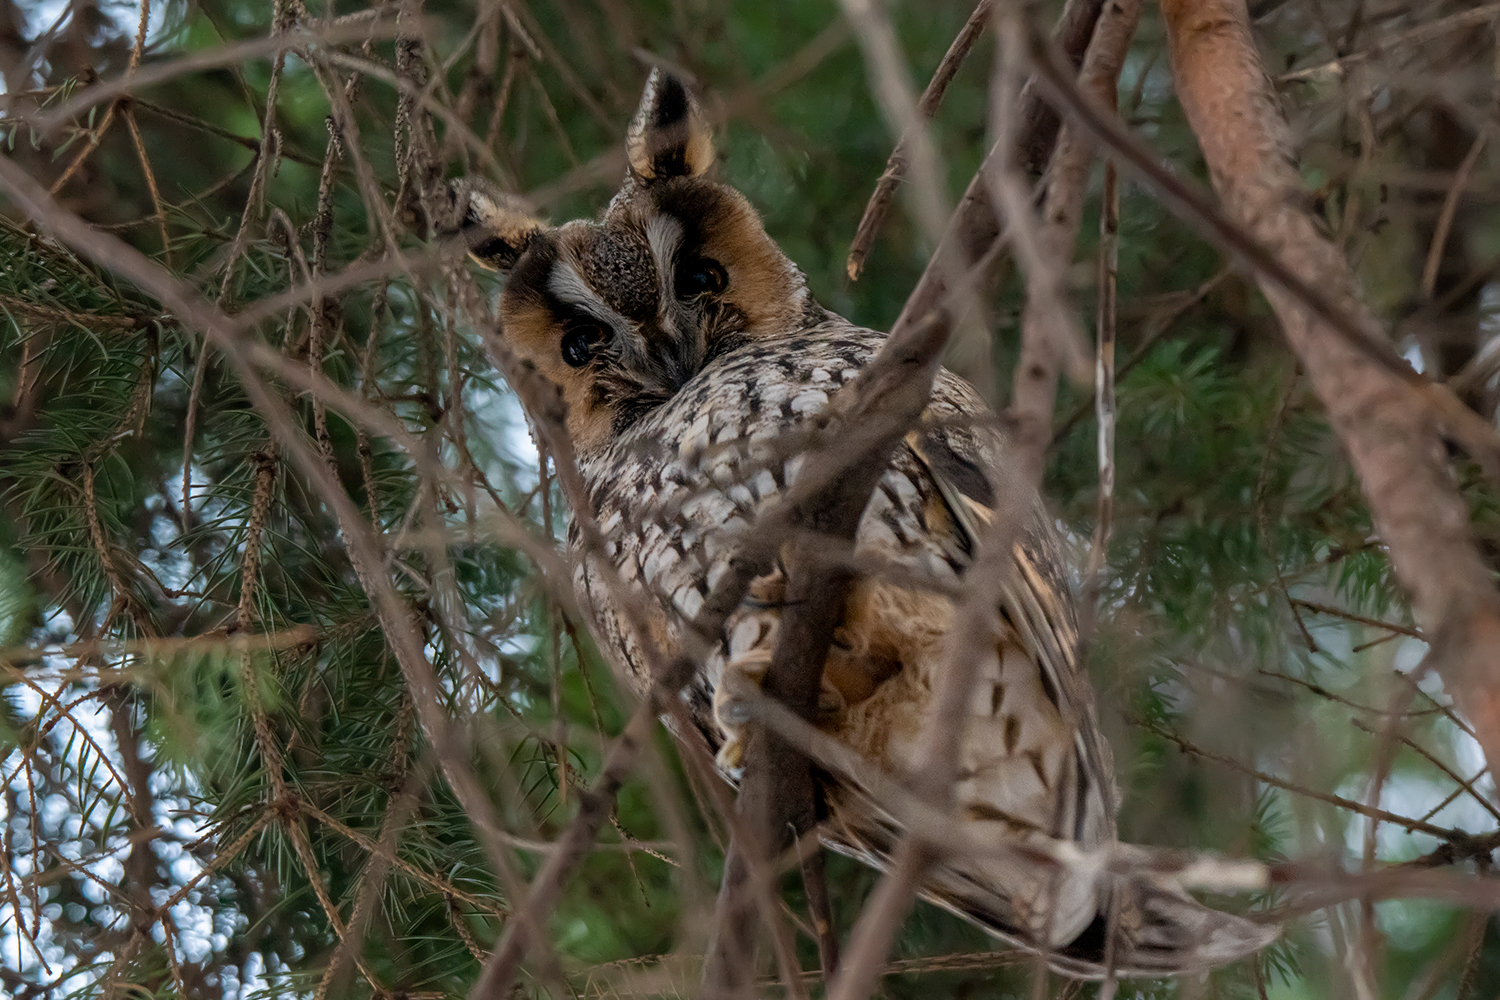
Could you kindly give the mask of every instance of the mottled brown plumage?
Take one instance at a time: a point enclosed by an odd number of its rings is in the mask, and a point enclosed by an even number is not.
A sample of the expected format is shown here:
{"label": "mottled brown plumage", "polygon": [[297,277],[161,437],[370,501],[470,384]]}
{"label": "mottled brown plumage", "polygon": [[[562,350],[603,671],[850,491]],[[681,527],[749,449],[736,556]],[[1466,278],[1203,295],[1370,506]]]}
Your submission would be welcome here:
{"label": "mottled brown plumage", "polygon": [[[654,72],[626,141],[632,173],[601,219],[545,227],[515,201],[473,181],[456,183],[453,204],[474,257],[510,274],[500,305],[504,336],[515,352],[561,387],[590,505],[608,545],[603,563],[579,557],[577,583],[601,646],[638,692],[650,686],[644,654],[606,579],[615,573],[644,597],[651,642],[671,650],[765,504],[797,479],[816,415],[874,356],[884,337],[822,309],[741,193],[705,178],[713,150],[697,107],[680,81]],[[896,451],[859,523],[856,557],[899,572],[865,572],[856,580],[825,667],[820,726],[875,768],[898,777],[913,770],[940,678],[946,632],[999,480],[1010,466],[1006,442],[984,404],[966,382],[942,371],[921,424]],[[1068,841],[1086,850],[1111,843],[1116,833],[1113,765],[1079,661],[1079,642],[1066,570],[1049,521],[1039,506],[1030,512],[1015,550],[1017,571],[1001,602],[1003,630],[983,664],[960,754],[956,820],[970,834],[999,845]],[[942,859],[923,887],[923,896],[1024,947],[1046,946],[1054,966],[1073,975],[1102,976],[1106,960],[1125,973],[1160,974],[1227,961],[1264,944],[1275,933],[1210,909],[1166,888],[1047,868],[997,853]],[[777,572],[758,580],[683,697],[729,778],[736,778],[742,691],[762,678],[774,647],[783,580]],[[827,780],[825,844],[882,867],[901,828],[896,818],[853,780]],[[1111,908],[1116,940],[1105,945]]]}

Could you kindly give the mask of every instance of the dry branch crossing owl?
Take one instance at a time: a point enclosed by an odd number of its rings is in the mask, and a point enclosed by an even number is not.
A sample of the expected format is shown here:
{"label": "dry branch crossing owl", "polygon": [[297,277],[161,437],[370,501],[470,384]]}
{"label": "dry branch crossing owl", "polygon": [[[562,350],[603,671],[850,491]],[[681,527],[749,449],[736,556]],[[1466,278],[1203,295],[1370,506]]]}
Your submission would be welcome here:
{"label": "dry branch crossing owl", "polygon": [[[767,503],[797,481],[815,418],[872,358],[885,337],[821,308],[743,194],[707,177],[715,151],[698,106],[681,82],[659,71],[652,74],[626,139],[630,174],[601,217],[548,227],[482,181],[458,181],[452,189],[454,216],[474,258],[508,275],[499,306],[503,339],[516,356],[558,386],[603,550],[589,554],[574,531],[578,587],[600,645],[639,692],[650,686],[639,623],[655,646],[670,651]],[[1113,760],[1096,724],[1091,690],[1081,670],[1072,596],[1052,528],[1039,507],[1030,512],[1015,549],[1016,573],[1001,608],[1004,627],[981,668],[960,753],[956,823],[996,852],[944,856],[922,888],[924,897],[1023,947],[1045,947],[1054,966],[1077,976],[1103,976],[1106,959],[1122,973],[1163,974],[1228,961],[1266,944],[1275,931],[1210,909],[1169,888],[1042,866],[999,847],[1063,841],[1094,849],[1116,838]],[[871,766],[898,778],[912,769],[940,676],[944,640],[978,537],[1008,464],[1006,443],[984,403],[964,381],[942,371],[919,428],[896,451],[862,517],[855,542],[859,571],[825,666],[819,725]],[[683,696],[731,779],[737,762],[738,689],[759,682],[775,645],[782,579],[777,572],[757,580]],[[830,817],[822,833],[827,846],[883,867],[901,826],[856,780],[829,778],[824,790]]]}

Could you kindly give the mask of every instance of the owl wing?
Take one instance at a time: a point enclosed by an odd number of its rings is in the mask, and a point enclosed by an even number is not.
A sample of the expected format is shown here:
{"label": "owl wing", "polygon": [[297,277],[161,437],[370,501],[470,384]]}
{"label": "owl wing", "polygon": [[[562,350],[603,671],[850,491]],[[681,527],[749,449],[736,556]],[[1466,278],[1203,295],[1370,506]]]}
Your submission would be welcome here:
{"label": "owl wing", "polygon": [[[991,647],[979,649],[970,712],[958,750],[959,781],[954,789],[956,819],[968,837],[1017,847],[1067,839],[1088,850],[1114,840],[1113,760],[1097,728],[1090,687],[1082,674],[1073,602],[1056,536],[1039,501],[1023,508],[1014,549],[1015,563],[996,599],[1001,622]],[[862,520],[857,549],[897,561],[916,557],[959,592],[994,511],[995,499],[1015,463],[990,411],[964,382],[943,371],[920,426],[907,436]],[[958,602],[950,588],[940,598],[877,577],[862,584],[879,596],[848,608],[844,627],[894,635],[900,667],[868,700],[853,705],[834,734],[882,768],[898,774],[919,766],[925,755],[926,733],[949,659],[946,648]],[[1102,889],[1093,874],[1043,871],[1023,856],[1000,853],[969,857],[949,856],[931,868],[922,888],[923,896],[1012,941],[1065,945],[1079,935],[1099,913]],[[830,846],[884,867],[898,835],[900,821],[857,781],[830,789]]]}
{"label": "owl wing", "polygon": [[[1039,505],[1028,513],[1014,548],[1015,572],[1006,576],[1000,596],[1002,614],[1041,675],[1043,688],[1074,732],[1083,783],[1080,799],[1097,789],[1097,801],[1077,803],[1074,838],[1092,845],[1113,834],[1118,799],[1112,754],[1100,733],[1091,685],[1082,670],[1081,643],[1072,596],[1058,542]],[[904,443],[932,480],[968,551],[975,552],[993,520],[991,476],[999,474],[995,451],[1005,448],[1001,440],[984,441],[982,435],[949,432],[939,429],[913,429]]]}
{"label": "owl wing", "polygon": [[[1003,618],[1041,678],[1045,692],[1073,733],[1075,772],[1056,789],[1060,816],[1072,812],[1064,834],[1086,850],[1113,842],[1118,799],[1112,753],[1099,728],[1091,684],[1083,671],[1081,641],[1063,558],[1056,535],[1039,503],[1024,520],[1014,549],[1015,571],[1007,576],[999,598]],[[1156,976],[1222,964],[1266,946],[1280,930],[1206,907],[1177,888],[1142,880],[1110,879],[1097,887],[1097,911],[1077,935],[1048,949],[1049,964],[1068,975],[1099,979],[1107,974]],[[939,379],[927,425],[908,434],[905,446],[930,478],[967,550],[974,552],[994,519],[992,478],[1006,469],[1004,439],[979,427],[971,390],[956,379]],[[961,864],[939,864],[923,896],[1005,939],[1034,950],[1039,940],[1036,927],[1027,928],[1024,905],[1003,885],[974,879],[975,871]]]}

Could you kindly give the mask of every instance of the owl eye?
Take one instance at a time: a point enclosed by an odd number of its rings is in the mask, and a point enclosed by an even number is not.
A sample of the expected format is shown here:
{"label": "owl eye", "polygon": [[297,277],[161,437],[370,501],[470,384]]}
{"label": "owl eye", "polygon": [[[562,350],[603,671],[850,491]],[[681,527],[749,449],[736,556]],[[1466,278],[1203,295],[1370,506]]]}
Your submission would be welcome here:
{"label": "owl eye", "polygon": [[727,275],[723,267],[717,262],[709,258],[696,258],[684,262],[679,268],[676,284],[678,295],[684,299],[690,299],[706,294],[716,294],[722,292],[727,286]]}
{"label": "owl eye", "polygon": [[564,361],[571,367],[578,368],[586,366],[592,359],[595,352],[608,338],[608,332],[602,324],[592,321],[580,321],[567,326],[561,341],[561,353]]}

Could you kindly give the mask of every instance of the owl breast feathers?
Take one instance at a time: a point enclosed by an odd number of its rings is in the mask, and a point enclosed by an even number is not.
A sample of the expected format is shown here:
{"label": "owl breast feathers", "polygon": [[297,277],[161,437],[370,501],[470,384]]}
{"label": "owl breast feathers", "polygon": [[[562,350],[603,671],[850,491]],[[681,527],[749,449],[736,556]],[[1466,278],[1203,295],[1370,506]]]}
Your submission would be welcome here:
{"label": "owl breast feathers", "polygon": [[[606,540],[603,555],[585,555],[573,534],[578,586],[601,647],[639,693],[650,687],[644,641],[670,652],[768,503],[798,479],[818,414],[871,361],[885,337],[823,310],[741,193],[705,178],[714,150],[697,106],[679,80],[654,71],[626,140],[631,173],[601,219],[546,227],[514,199],[474,180],[453,186],[454,218],[476,260],[509,274],[500,305],[503,336],[515,354],[560,386],[592,513]],[[896,450],[859,522],[854,554],[860,568],[825,665],[818,725],[869,766],[897,778],[912,771],[942,673],[944,639],[997,484],[1007,472],[1007,445],[991,412],[964,381],[942,371],[920,424]],[[980,669],[960,752],[955,819],[969,837],[1000,846],[1062,840],[1090,850],[1115,839],[1114,767],[1081,666],[1072,595],[1053,529],[1039,505],[1028,514],[1014,551],[1016,572],[1000,603],[1002,627]],[[930,870],[921,894],[1010,942],[1045,951],[1056,969],[1080,977],[1120,974],[1160,975],[1225,962],[1265,945],[1277,932],[1203,906],[1180,892],[1145,882],[1046,868],[999,849],[969,857],[947,855]],[[727,692],[758,682],[770,660],[780,615],[780,572],[759,579],[683,696],[730,780],[736,778],[739,721]],[[830,818],[820,832],[827,846],[883,868],[901,831],[899,821],[854,780],[829,777],[823,789]],[[636,632],[612,577],[645,614],[648,637]]]}

